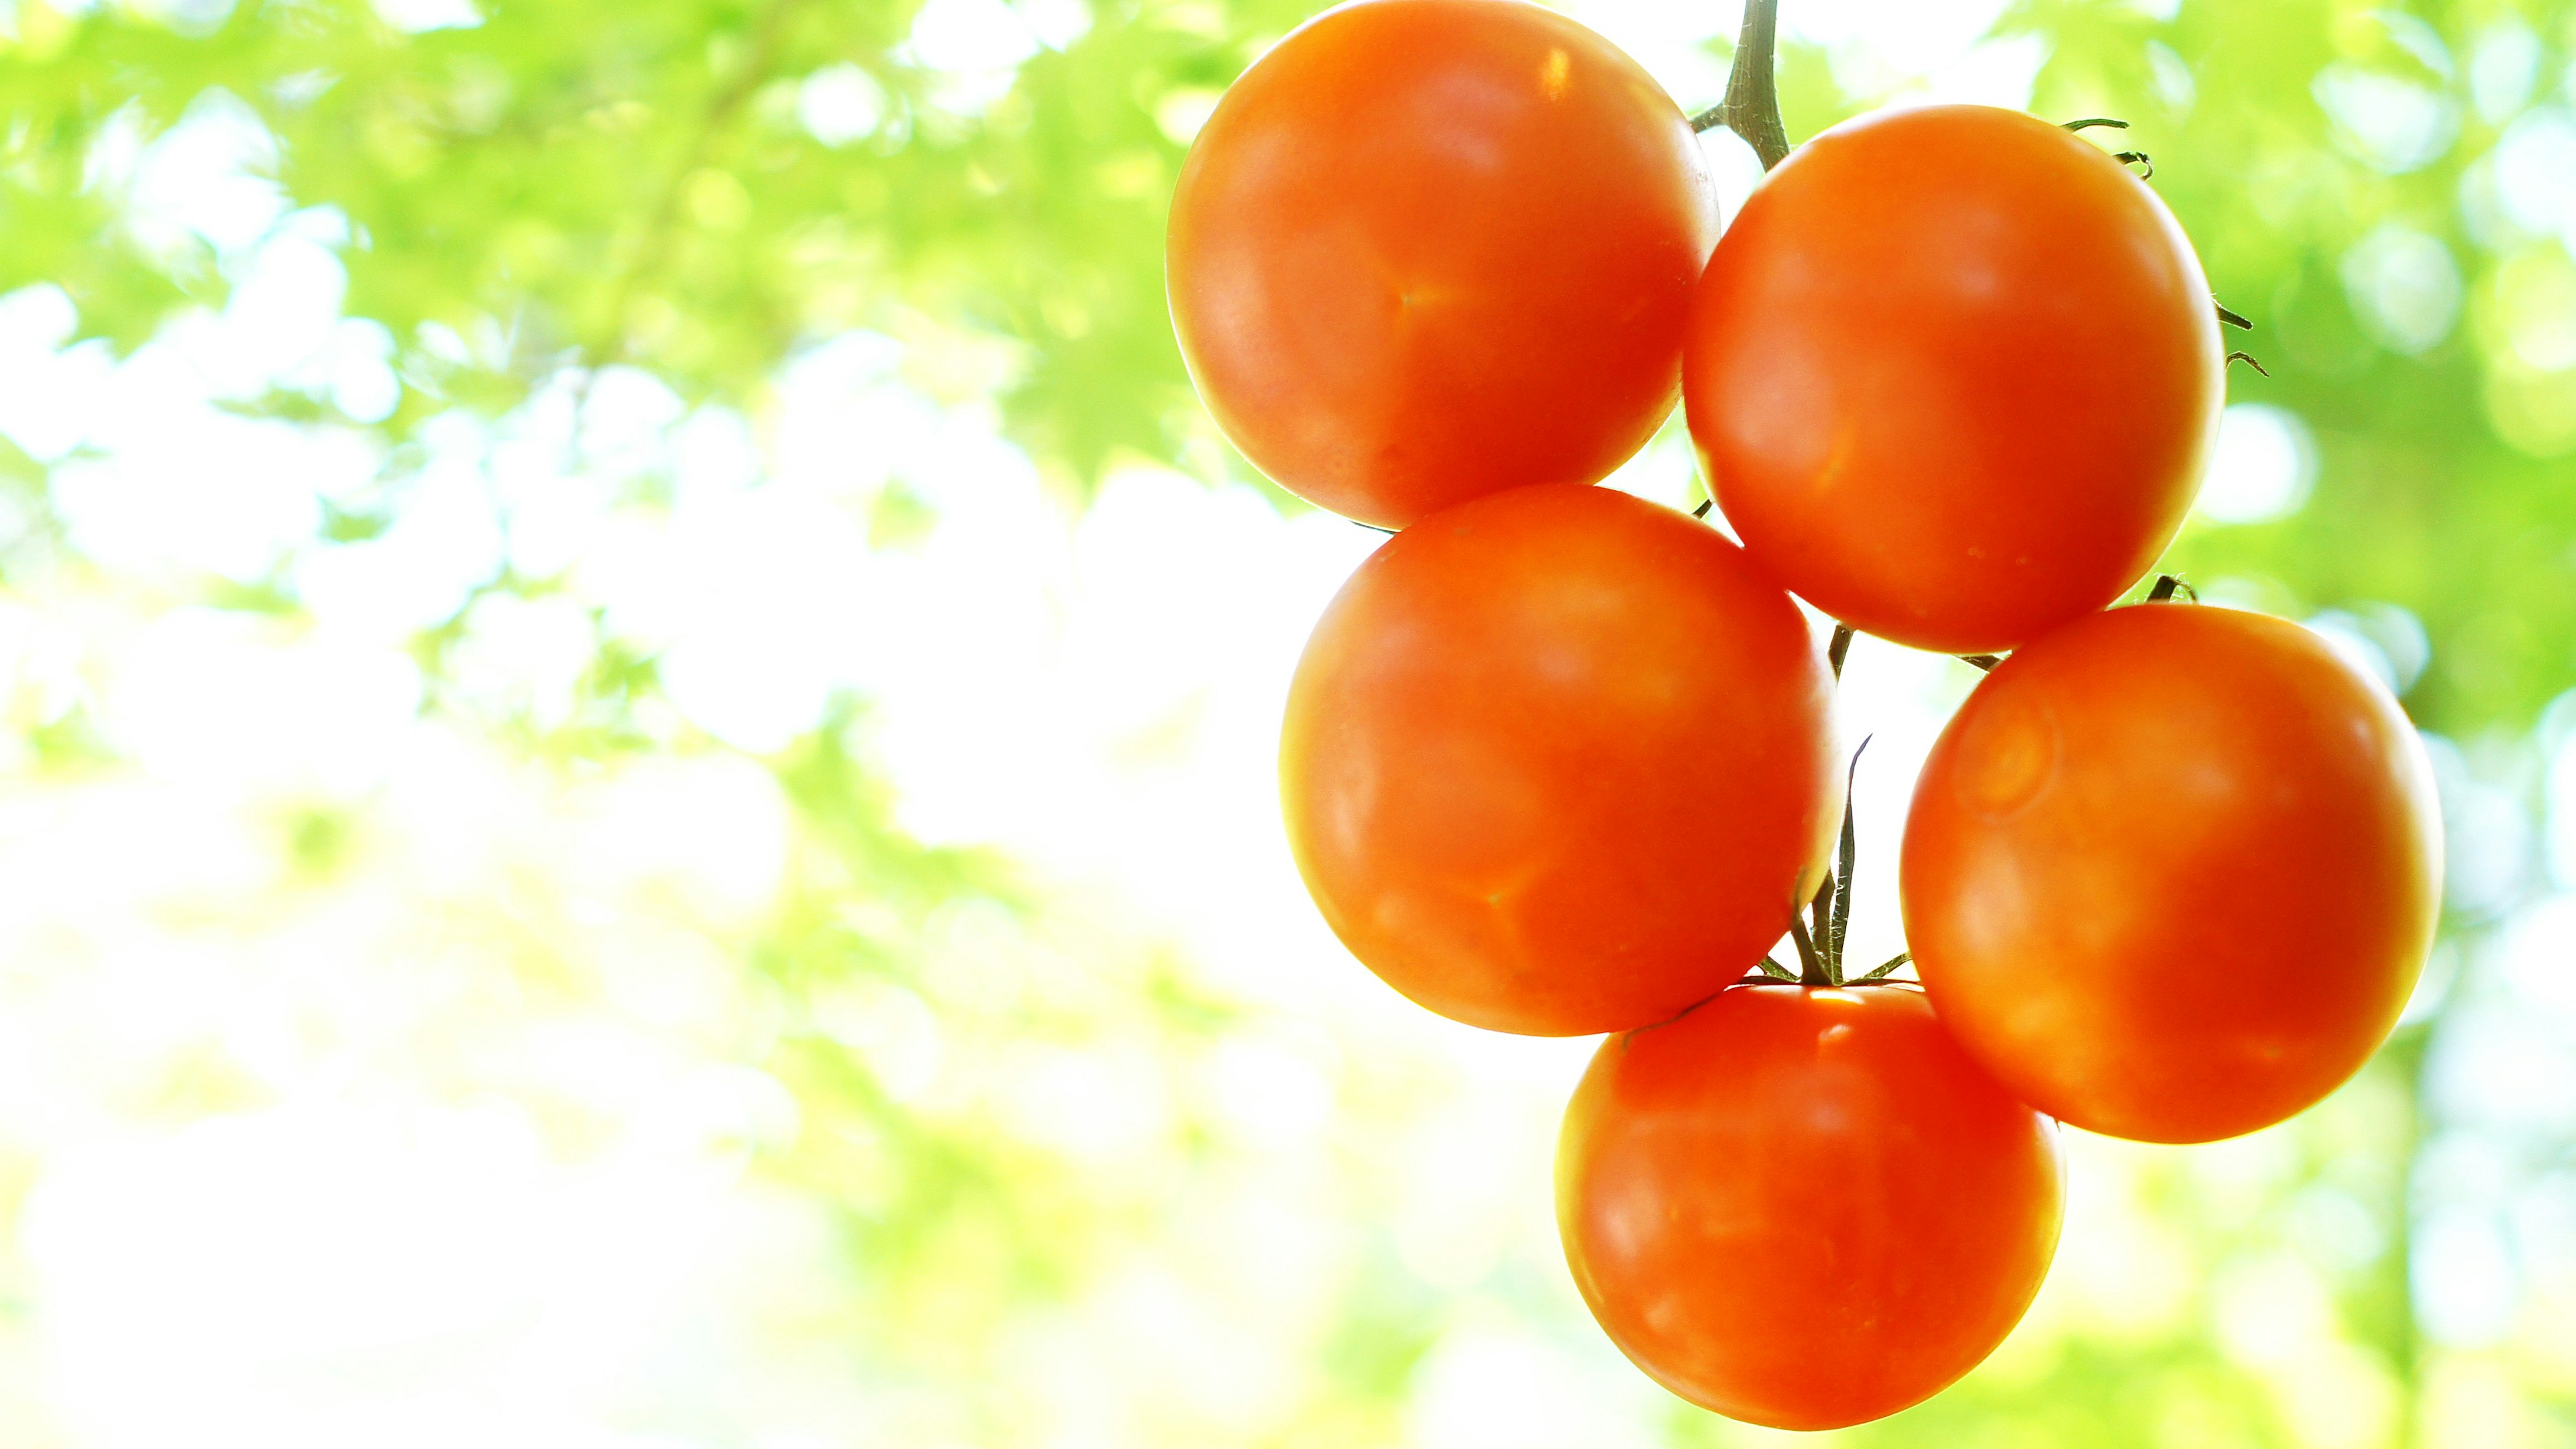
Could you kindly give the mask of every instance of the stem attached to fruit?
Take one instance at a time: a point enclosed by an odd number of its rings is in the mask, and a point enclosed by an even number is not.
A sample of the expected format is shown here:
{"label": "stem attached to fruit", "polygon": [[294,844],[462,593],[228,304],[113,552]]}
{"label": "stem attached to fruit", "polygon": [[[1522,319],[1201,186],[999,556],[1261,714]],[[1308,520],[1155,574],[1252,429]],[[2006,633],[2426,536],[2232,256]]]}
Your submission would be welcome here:
{"label": "stem attached to fruit", "polygon": [[1799,911],[1793,909],[1790,920],[1790,933],[1800,958],[1801,969],[1797,978],[1799,984],[1806,987],[1827,987],[1839,984],[1829,975],[1814,941]]}
{"label": "stem attached to fruit", "polygon": [[1694,132],[1723,125],[1751,145],[1766,171],[1779,164],[1789,150],[1779,107],[1775,75],[1776,23],[1778,0],[1745,0],[1742,24],[1735,51],[1727,92],[1721,103],[1689,117]]}
{"label": "stem attached to fruit", "polygon": [[[1695,133],[1723,125],[1750,145],[1766,172],[1783,161],[1789,149],[1778,100],[1775,60],[1778,0],[1746,0],[1726,94],[1722,102],[1688,118]],[[1813,932],[1793,907],[1789,929],[1800,958],[1799,983],[1811,987],[1841,985],[1840,947],[1850,911],[1847,890],[1829,873],[1808,905],[1815,919]],[[1837,682],[1854,632],[1839,620],[1827,656]],[[1849,877],[1853,847],[1847,784],[1842,876]],[[1714,498],[1694,509],[1694,516],[1705,517]],[[1765,964],[1784,976],[1786,972],[1765,958]]]}

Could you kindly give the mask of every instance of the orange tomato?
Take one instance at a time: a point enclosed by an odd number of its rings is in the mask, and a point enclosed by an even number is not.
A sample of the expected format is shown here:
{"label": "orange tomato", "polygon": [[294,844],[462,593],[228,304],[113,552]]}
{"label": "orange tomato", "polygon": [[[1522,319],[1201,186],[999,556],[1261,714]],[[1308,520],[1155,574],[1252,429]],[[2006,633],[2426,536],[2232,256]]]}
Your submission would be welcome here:
{"label": "orange tomato", "polygon": [[1685,356],[1688,423],[1725,516],[1759,562],[1805,600],[1857,628],[1914,647],[1955,653],[2000,652],[2111,602],[2148,569],[2175,533],[2197,487],[2224,393],[2211,294],[2187,238],[2152,191],[2088,141],[2024,114],[1978,106],[1937,106],[1877,113],[1824,132],[1797,149],[1757,190],[1717,247],[1697,294]]}
{"label": "orange tomato", "polygon": [[1519,484],[1596,482],[1633,453],[1667,418],[1678,395],[1682,320],[1716,233],[1716,207],[1699,145],[1674,103],[1632,59],[1574,20],[1520,0],[1365,0],[1326,11],[1286,37],[1239,77],[1200,132],[1182,169],[1169,220],[1166,284],[1181,349],[1207,408],[1241,452],[1273,480],[1319,505],[1371,524],[1398,528],[1437,508]]}
{"label": "orange tomato", "polygon": [[1611,490],[1559,485],[1510,490],[1438,513],[1393,537],[1359,568],[1319,621],[1291,684],[1281,749],[1281,789],[1288,835],[1300,872],[1327,921],[1358,958],[1415,1002],[1464,1022],[1514,1032],[1563,1035],[1622,1029],[1672,1017],[1745,972],[1782,934],[1835,828],[1840,784],[1829,731],[1830,681],[1819,648],[1793,602],[1721,534],[1684,514]]}
{"label": "orange tomato", "polygon": [[2355,1072],[2392,1029],[2430,948],[2439,904],[2440,819],[2425,751],[2396,702],[2300,626],[2250,612],[2152,603],[2092,616],[2023,648],[1988,676],[1945,729],[1920,776],[1903,842],[1900,901],[1917,969],[1942,1017],[1967,1050],[2024,1100],[2069,1124],[2120,1137],[2177,1144],[2226,1138],[2280,1121],[2314,1103]]}
{"label": "orange tomato", "polygon": [[1792,1430],[1830,1429],[1878,1418],[1929,1397],[1982,1361],[2022,1317],[2047,1271],[2060,1232],[2063,1172],[2054,1126],[2005,1091],[1961,1052],[1917,990],[1886,986],[1834,989],[1733,987],[1675,1022],[1605,1041],[1570,1103],[1557,1152],[1557,1216],[1574,1279],[1599,1322],[1628,1357],[1673,1392],[1731,1418]]}

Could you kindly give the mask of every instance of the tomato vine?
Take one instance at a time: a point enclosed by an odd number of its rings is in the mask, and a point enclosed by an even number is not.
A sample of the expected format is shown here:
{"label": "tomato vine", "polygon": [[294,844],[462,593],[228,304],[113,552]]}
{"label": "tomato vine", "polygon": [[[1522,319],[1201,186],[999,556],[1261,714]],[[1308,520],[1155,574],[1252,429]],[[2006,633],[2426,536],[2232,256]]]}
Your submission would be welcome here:
{"label": "tomato vine", "polygon": [[1720,103],[1690,116],[1690,125],[1696,133],[1723,126],[1745,141],[1754,151],[1766,172],[1786,157],[1789,149],[1778,101],[1775,64],[1777,0],[1746,0],[1726,92]]}
{"label": "tomato vine", "polygon": [[[1610,1336],[1668,1387],[1716,1411],[1787,1429],[1861,1423],[1933,1394],[1989,1353],[2032,1300],[2063,1219],[2054,1119],[2150,1141],[2198,1141],[2275,1122],[2333,1088],[2385,1036],[2429,941],[2438,827],[2423,757],[2395,706],[2292,623],[2180,606],[2181,581],[2160,575],[2141,608],[2114,609],[2182,526],[2225,398],[2224,309],[2138,150],[2110,153],[2071,133],[2126,124],[1965,105],[1892,108],[1788,147],[1776,84],[1777,0],[1747,0],[1723,101],[1687,116],[1600,37],[1539,8],[1468,0],[1376,0],[1327,10],[1242,77],[1200,135],[1173,204],[1175,324],[1212,413],[1251,459],[1303,496],[1391,533],[1325,609],[1291,682],[1280,743],[1281,798],[1291,855],[1334,934],[1394,988],[1457,1021],[1528,1034],[1609,1034],[1569,1109],[1559,1151],[1559,1221],[1578,1288]],[[1943,732],[1917,785],[1896,867],[1909,951],[1851,971],[1860,748],[1839,759],[1831,702],[1859,631],[1991,671]],[[1597,483],[1665,422],[1678,392],[1723,531]],[[1722,236],[1699,134],[1725,125],[1766,172]],[[2333,911],[2291,941],[2269,882],[2285,869]],[[1856,991],[1913,964],[1920,991]],[[1826,1352],[1774,1363],[1774,1348],[1815,1333]],[[2249,973],[2314,988],[2243,996]],[[1493,101],[1472,114],[1444,101],[1463,87]]]}

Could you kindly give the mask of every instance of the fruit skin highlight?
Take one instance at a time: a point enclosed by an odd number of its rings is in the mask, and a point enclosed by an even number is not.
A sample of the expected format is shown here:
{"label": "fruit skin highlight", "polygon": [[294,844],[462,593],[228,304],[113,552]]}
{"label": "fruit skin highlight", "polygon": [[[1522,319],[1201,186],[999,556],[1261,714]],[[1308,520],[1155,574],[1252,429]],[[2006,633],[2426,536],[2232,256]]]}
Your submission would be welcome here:
{"label": "fruit skin highlight", "polygon": [[1864,632],[1939,653],[1998,653],[2114,601],[2152,565],[2177,530],[2197,488],[2223,400],[2223,354],[2208,285],[2187,238],[2155,193],[2091,142],[2026,114],[1979,106],[1934,106],[1873,113],[1816,135],[1760,185],[1720,242],[1697,292],[1686,346],[1685,389],[1690,429],[1727,520],[1761,564],[1807,602]]}
{"label": "fruit skin highlight", "polygon": [[1597,482],[1635,452],[1667,418],[1678,395],[1682,330],[1692,291],[1717,235],[1717,209],[1702,150],[1677,106],[1635,61],[1580,23],[1521,0],[1362,0],[1320,13],[1256,61],[1229,89],[1191,146],[1172,202],[1166,252],[1167,292],[1181,349],[1200,395],[1229,439],[1272,480],[1322,507],[1377,526],[1399,528],[1438,508],[1519,484]]}
{"label": "fruit skin highlight", "polygon": [[2055,1126],[2006,1092],[1956,1046],[1918,990],[1885,986],[1827,989],[1767,985],[1734,987],[1674,1022],[1605,1041],[1569,1105],[1559,1143],[1556,1184],[1559,1225],[1574,1278],[1602,1328],[1635,1363],[1674,1393],[1730,1417],[1777,1428],[1811,1430],[1852,1425],[1899,1411],[1938,1392],[1984,1359],[2026,1312],[2052,1260],[2062,1220],[2063,1168]]}
{"label": "fruit skin highlight", "polygon": [[1625,1029],[1671,1018],[1749,970],[1786,929],[1793,904],[1810,892],[1839,818],[1841,779],[1830,727],[1831,681],[1819,646],[1792,600],[1721,533],[1681,513],[1610,489],[1543,485],[1494,495],[1432,516],[1390,539],[1357,570],[1318,623],[1291,682],[1279,763],[1287,838],[1305,883],[1329,925],[1360,960],[1413,1001],[1466,1023],[1525,1034],[1572,1035]]}
{"label": "fruit skin highlight", "polygon": [[1917,784],[1903,845],[1900,890],[1906,930],[1925,989],[1962,1046],[2026,1101],[2066,1123],[2113,1136],[2172,1144],[2216,1140],[2277,1123],[2315,1103],[2356,1072],[2393,1028],[2431,947],[2440,905],[2441,821],[2426,751],[2395,700],[2306,629],[2276,618],[2223,608],[2158,603],[2090,616],[2017,652],[1986,678],[1941,734]]}

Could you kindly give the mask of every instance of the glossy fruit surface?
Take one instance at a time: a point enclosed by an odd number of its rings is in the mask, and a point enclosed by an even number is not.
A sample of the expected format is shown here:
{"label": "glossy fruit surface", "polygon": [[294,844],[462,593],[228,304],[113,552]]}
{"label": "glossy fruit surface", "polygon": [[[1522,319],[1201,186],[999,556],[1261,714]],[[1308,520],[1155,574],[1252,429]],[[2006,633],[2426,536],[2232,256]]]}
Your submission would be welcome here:
{"label": "glossy fruit surface", "polygon": [[1596,482],[1634,452],[1668,416],[1678,394],[1681,336],[1692,287],[1716,237],[1716,206],[1697,139],[1670,97],[1624,52],[1569,18],[1520,0],[1360,0],[1319,14],[1255,62],[1232,86],[1196,138],[1178,181],[1167,236],[1167,290],[1182,351],[1205,403],[1233,443],[1269,477],[1318,505],[1372,524],[1398,528],[1439,507],[1519,484]]}
{"label": "glossy fruit surface", "polygon": [[1818,646],[1792,601],[1721,534],[1688,516],[1610,489],[1544,484],[1491,496],[1433,515],[1390,539],[1356,571],[1315,628],[1291,685],[1281,749],[1282,800],[1291,850],[1322,915],[1358,958],[1415,1002],[1464,1022],[1508,1031],[1562,1035],[1623,1029],[1669,1018],[1746,972],[1781,935],[1836,822],[1840,786],[1829,729],[1830,683]]}
{"label": "glossy fruit surface", "polygon": [[2060,1231],[2063,1174],[2054,1125],[2014,1099],[1958,1049],[1917,990],[1884,986],[1812,990],[1786,985],[1734,987],[1675,1022],[1605,1041],[1574,1097],[1562,1128],[1557,1165],[1558,1218],[1573,1276],[1597,1319],[1630,1359],[1675,1393],[1730,1417],[1784,1429],[1825,1429],[1876,1419],[1931,1396],[1979,1363],[2022,1317],[2046,1273]]}
{"label": "glossy fruit surface", "polygon": [[1685,364],[1689,423],[1727,520],[1763,565],[1804,599],[1858,629],[1915,647],[1955,653],[1998,652],[2111,602],[2150,567],[2178,528],[2197,487],[2223,395],[2222,359],[2209,289],[2187,239],[2153,191],[2088,140],[2023,114],[1980,106],[1934,106],[1872,114],[1817,135],[1760,185],[1716,249],[1695,302]]}
{"label": "glossy fruit surface", "polygon": [[2115,1136],[2159,1142],[2210,1141],[2267,1126],[2312,1105],[2357,1070],[2393,1027],[2430,947],[2439,904],[2440,819],[2425,750],[2395,702],[2304,628],[2265,615],[2186,604],[2147,604],[2090,617],[2018,651],[1984,680],[1941,735],[1919,779],[1903,843],[1901,894],[1908,939],[1927,991],[1962,1045],[2023,1099],[2065,1122]]}

